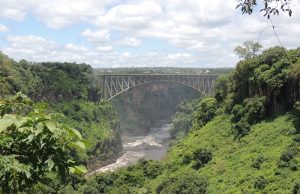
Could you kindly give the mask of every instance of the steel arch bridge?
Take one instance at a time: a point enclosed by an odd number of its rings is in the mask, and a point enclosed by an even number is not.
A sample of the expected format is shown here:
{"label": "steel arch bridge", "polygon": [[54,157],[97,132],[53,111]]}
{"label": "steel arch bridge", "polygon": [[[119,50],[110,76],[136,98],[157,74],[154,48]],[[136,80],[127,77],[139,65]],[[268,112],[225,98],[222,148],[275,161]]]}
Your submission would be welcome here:
{"label": "steel arch bridge", "polygon": [[193,74],[106,74],[104,75],[96,75],[98,82],[101,86],[103,93],[102,99],[103,98],[110,100],[133,87],[147,83],[154,82],[171,82],[181,84],[194,89],[200,92],[204,95],[208,96],[212,94],[214,90],[214,83],[218,76],[216,75],[211,75],[201,74],[197,75]]}

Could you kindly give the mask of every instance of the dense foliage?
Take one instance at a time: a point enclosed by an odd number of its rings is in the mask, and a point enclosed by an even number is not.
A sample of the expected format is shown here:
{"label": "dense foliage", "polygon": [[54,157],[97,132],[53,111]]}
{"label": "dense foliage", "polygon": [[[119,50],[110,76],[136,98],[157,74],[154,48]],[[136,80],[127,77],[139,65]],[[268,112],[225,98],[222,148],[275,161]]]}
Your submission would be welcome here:
{"label": "dense foliage", "polygon": [[[141,160],[136,164],[115,172],[104,173],[92,176],[85,179],[76,178],[72,183],[62,188],[57,189],[58,193],[221,193],[273,193],[299,193],[300,160],[300,49],[285,50],[280,47],[274,47],[263,51],[260,55],[251,57],[239,62],[236,69],[228,75],[220,77],[216,86],[215,96],[181,104],[178,108],[178,113],[173,117],[174,127],[171,135],[178,138],[170,147],[164,161],[153,161]],[[80,99],[51,105],[53,108],[68,116],[64,119],[59,120],[78,129],[89,142],[87,153],[74,154],[76,159],[88,158],[90,153],[104,153],[96,147],[102,144],[102,137],[112,133],[111,128],[117,127],[116,116],[110,104],[106,102],[96,103],[87,102]],[[154,94],[149,94],[149,98],[155,96]],[[104,144],[108,147],[114,144]],[[108,132],[103,129],[109,128]],[[100,134],[95,133],[99,130]]]}
{"label": "dense foliage", "polygon": [[[155,176],[148,177],[138,168],[149,165],[144,162],[121,170],[117,172],[99,175],[105,177],[96,183],[95,188],[100,186],[109,190],[96,190],[101,193],[220,193],[269,193],[297,193],[299,189],[299,168],[300,156],[299,123],[300,109],[299,96],[299,80],[300,70],[299,66],[300,50],[284,50],[278,46],[264,51],[259,55],[239,62],[236,69],[230,74],[219,78],[216,88],[215,98],[211,97],[196,101],[184,103],[178,106],[178,111],[173,120],[174,126],[172,131],[173,137],[180,137],[172,144],[165,160],[159,163]],[[118,177],[123,177],[127,177],[120,182]],[[94,176],[93,180],[98,180]]]}
{"label": "dense foliage", "polygon": [[24,60],[17,62],[0,53],[0,97],[4,97],[15,93],[21,91],[35,101],[56,102],[66,101],[74,99],[90,99],[97,100],[97,88],[93,86],[92,68],[88,65],[84,64],[66,63],[31,63]]}
{"label": "dense foliage", "polygon": [[[17,62],[0,53],[0,94],[2,114],[6,115],[1,120],[1,139],[0,144],[1,156],[0,169],[1,187],[4,192],[14,193],[25,189],[27,193],[51,193],[56,192],[66,185],[72,187],[83,178],[76,176],[78,172],[87,170],[82,166],[75,166],[75,162],[88,167],[92,170],[113,161],[122,151],[118,122],[116,114],[111,104],[106,101],[100,101],[100,92],[94,82],[92,69],[89,65],[70,63],[31,63],[23,60]],[[24,103],[8,100],[20,90],[30,97],[36,104],[19,94],[14,99],[27,99]],[[76,147],[86,147],[87,149],[76,149]],[[61,114],[48,114],[55,111]],[[69,177],[69,171],[75,174]],[[77,136],[81,141],[75,141]],[[17,124],[11,126],[13,122]]]}
{"label": "dense foliage", "polygon": [[57,122],[57,114],[46,114],[42,108],[34,104],[25,96],[19,93],[9,100],[1,101],[0,106],[1,117],[0,122],[0,191],[7,193],[15,193],[29,188],[33,185],[39,182],[45,181],[47,173],[54,173],[62,179],[66,179],[69,173],[77,173],[86,172],[86,168],[82,166],[76,166],[74,161],[71,155],[71,151],[78,148],[85,148],[85,144],[80,133],[76,130],[67,126]]}
{"label": "dense foliage", "polygon": [[120,137],[119,124],[116,113],[111,103],[107,101],[101,101],[97,103],[87,101],[79,100],[74,100],[72,101],[52,104],[53,109],[57,112],[59,112],[65,115],[65,117],[61,118],[60,121],[80,131],[83,137],[87,142],[87,149],[84,151],[78,153],[80,155],[74,156],[84,163],[87,164],[90,170],[95,169],[100,166],[102,166],[110,162],[114,159],[120,154],[122,150],[122,146]]}
{"label": "dense foliage", "polygon": [[213,119],[216,115],[217,110],[218,106],[217,101],[215,98],[205,98],[199,102],[197,106],[196,110],[194,113],[194,123],[195,127],[203,127],[207,123]]}
{"label": "dense foliage", "polygon": [[236,70],[231,73],[230,76],[222,77],[220,81],[221,84],[217,86],[216,99],[224,105],[224,109],[228,112],[232,111],[233,106],[238,104],[242,105],[246,99],[255,98],[265,98],[265,111],[266,115],[271,115],[274,113],[283,112],[292,109],[295,103],[300,97],[300,64],[300,49],[288,50],[284,50],[280,47],[273,47],[262,52],[262,54],[255,58],[241,61],[237,64]]}
{"label": "dense foliage", "polygon": [[173,126],[172,127],[170,131],[172,139],[179,139],[185,137],[185,136],[189,131],[192,126],[194,118],[193,114],[194,114],[198,100],[194,100],[190,101],[184,101],[177,106],[177,111],[175,115],[173,116],[172,121]]}

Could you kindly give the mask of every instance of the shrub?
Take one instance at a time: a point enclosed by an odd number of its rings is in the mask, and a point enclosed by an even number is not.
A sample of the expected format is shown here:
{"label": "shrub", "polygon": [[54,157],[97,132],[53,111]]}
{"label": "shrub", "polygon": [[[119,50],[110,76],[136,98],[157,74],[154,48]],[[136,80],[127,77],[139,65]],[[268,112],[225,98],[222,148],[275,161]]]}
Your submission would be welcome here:
{"label": "shrub", "polygon": [[268,183],[266,179],[263,177],[261,176],[257,178],[254,184],[254,188],[257,189],[261,190],[265,188]]}
{"label": "shrub", "polygon": [[208,184],[206,180],[194,172],[185,172],[179,175],[175,174],[174,174],[167,178],[166,178],[160,183],[156,189],[157,194],[172,194],[176,193],[185,194],[205,194],[208,186]]}
{"label": "shrub", "polygon": [[243,103],[245,108],[245,114],[244,116],[250,124],[254,124],[258,122],[264,118],[265,116],[265,97],[258,98],[257,96],[253,98],[249,98],[245,99]]}
{"label": "shrub", "polygon": [[238,104],[236,104],[233,108],[231,112],[231,121],[236,123],[240,121],[243,118],[244,114],[244,109],[242,105]]}
{"label": "shrub", "polygon": [[294,158],[296,153],[295,154],[294,150],[290,149],[288,149],[284,151],[281,156],[280,159],[281,160],[285,162],[288,162]]}
{"label": "shrub", "polygon": [[296,162],[295,157],[299,149],[291,147],[293,148],[288,148],[288,149],[284,151],[280,157],[280,161],[278,163],[278,167],[281,168],[289,168],[293,171],[297,171],[299,168],[297,161]]}
{"label": "shrub", "polygon": [[142,159],[138,162],[137,167],[143,170],[145,176],[150,179],[154,179],[162,173],[164,168],[163,167],[162,163],[159,161],[155,161]]}
{"label": "shrub", "polygon": [[293,194],[300,194],[300,181],[298,182],[296,182],[293,188]]}
{"label": "shrub", "polygon": [[200,102],[194,114],[194,121],[197,126],[200,127],[204,126],[204,125],[210,121],[216,116],[217,106],[217,100],[214,98],[213,98],[209,97],[211,98],[206,98],[201,101]]}
{"label": "shrub", "polygon": [[242,119],[242,120],[237,123],[238,124],[233,125],[233,127],[235,134],[235,138],[239,138],[243,137],[248,134],[249,134],[249,133],[251,129],[251,127],[249,123],[244,119]]}
{"label": "shrub", "polygon": [[182,159],[182,164],[186,165],[190,163],[193,159],[193,154],[190,152],[185,152]]}
{"label": "shrub", "polygon": [[195,162],[193,165],[194,170],[195,169],[198,169],[202,167],[210,161],[211,161],[213,156],[211,151],[207,149],[203,148],[201,148],[197,150],[193,153],[193,158]]}
{"label": "shrub", "polygon": [[265,159],[263,155],[259,155],[258,157],[252,160],[252,167],[253,167],[259,170],[261,166],[261,165],[265,160]]}
{"label": "shrub", "polygon": [[107,188],[113,185],[114,181],[117,177],[118,176],[114,173],[110,173],[106,174],[101,174],[97,175],[95,179],[96,179],[98,190],[100,193],[104,193],[106,192],[106,188]]}

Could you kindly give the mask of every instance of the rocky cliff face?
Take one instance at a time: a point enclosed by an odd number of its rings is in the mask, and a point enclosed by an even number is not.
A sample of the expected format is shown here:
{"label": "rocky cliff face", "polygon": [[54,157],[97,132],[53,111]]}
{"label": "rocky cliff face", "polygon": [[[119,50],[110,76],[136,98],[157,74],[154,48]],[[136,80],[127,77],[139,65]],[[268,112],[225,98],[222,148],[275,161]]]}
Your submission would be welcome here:
{"label": "rocky cliff face", "polygon": [[92,154],[87,162],[87,166],[89,171],[91,172],[98,169],[102,167],[110,164],[114,162],[123,154],[123,150],[122,141],[119,134],[115,134],[111,139],[107,139],[98,143],[92,153]]}
{"label": "rocky cliff face", "polygon": [[170,82],[156,82],[154,83],[149,83],[137,86],[129,90],[118,96],[112,101],[118,113],[118,116],[120,121],[121,131],[126,134],[131,135],[142,135],[147,133],[150,128],[160,123],[162,120],[169,121],[175,112],[176,111],[176,107],[181,101],[186,100],[192,99],[199,98],[200,93],[188,87],[174,83]]}

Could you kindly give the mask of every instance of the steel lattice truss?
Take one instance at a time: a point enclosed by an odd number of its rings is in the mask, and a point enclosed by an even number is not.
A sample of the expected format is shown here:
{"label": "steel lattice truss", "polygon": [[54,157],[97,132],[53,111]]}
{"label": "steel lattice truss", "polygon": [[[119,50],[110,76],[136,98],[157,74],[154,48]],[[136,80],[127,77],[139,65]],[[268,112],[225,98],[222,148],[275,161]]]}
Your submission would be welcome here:
{"label": "steel lattice truss", "polygon": [[185,75],[179,74],[121,74],[123,75],[117,74],[119,75],[97,75],[98,79],[100,83],[104,94],[103,97],[109,100],[113,99],[114,97],[131,88],[145,83],[154,82],[161,82],[163,81],[168,82],[172,82],[185,85],[194,89],[200,92],[204,95],[211,95],[213,91],[214,87],[214,83],[217,77],[216,75],[189,75],[183,74]]}

